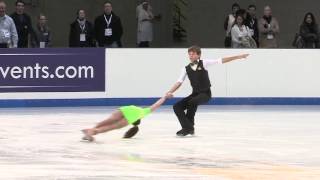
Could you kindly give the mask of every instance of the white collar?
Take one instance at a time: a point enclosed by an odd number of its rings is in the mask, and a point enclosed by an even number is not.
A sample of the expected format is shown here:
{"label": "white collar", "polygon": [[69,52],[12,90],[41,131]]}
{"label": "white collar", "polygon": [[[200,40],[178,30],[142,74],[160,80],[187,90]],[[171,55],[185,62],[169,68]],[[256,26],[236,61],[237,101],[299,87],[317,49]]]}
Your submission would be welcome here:
{"label": "white collar", "polygon": [[7,16],[6,14],[2,17],[0,17],[0,20],[5,20]]}
{"label": "white collar", "polygon": [[[200,59],[197,60],[193,62],[190,62],[190,63],[192,66],[200,64],[199,63]],[[194,62],[197,62],[195,65]]]}

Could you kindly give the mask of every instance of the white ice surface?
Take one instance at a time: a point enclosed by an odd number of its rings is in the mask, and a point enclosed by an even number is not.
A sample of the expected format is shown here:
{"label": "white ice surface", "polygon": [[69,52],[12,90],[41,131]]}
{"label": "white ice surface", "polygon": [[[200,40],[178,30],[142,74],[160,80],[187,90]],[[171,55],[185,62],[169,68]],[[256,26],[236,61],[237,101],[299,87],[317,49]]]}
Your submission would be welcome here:
{"label": "white ice surface", "polygon": [[181,128],[171,108],[167,106],[155,112],[142,121],[138,135],[134,139],[125,140],[120,138],[128,127],[108,133],[98,135],[94,143],[80,142],[82,135],[80,130],[94,125],[108,116],[115,107],[50,108],[0,109],[0,179],[9,180],[13,179],[24,180],[52,180],[61,179],[88,180],[121,179],[135,180],[139,179],[148,180],[158,179],[173,180],[195,180],[202,179],[225,180],[251,180],[279,179],[283,180],[320,179],[320,106],[200,106],[196,118],[196,136],[191,138],[177,138],[174,133]]}

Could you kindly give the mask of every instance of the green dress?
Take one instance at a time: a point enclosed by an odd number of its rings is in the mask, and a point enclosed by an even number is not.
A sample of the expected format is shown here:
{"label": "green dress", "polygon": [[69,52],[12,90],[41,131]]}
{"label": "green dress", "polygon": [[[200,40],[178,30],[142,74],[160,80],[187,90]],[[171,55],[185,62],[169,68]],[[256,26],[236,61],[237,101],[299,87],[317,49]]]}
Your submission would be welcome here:
{"label": "green dress", "polygon": [[132,105],[128,106],[123,106],[118,109],[122,112],[122,113],[125,118],[128,122],[128,124],[132,124],[148,115],[149,114],[151,113],[151,109],[149,108],[143,108]]}

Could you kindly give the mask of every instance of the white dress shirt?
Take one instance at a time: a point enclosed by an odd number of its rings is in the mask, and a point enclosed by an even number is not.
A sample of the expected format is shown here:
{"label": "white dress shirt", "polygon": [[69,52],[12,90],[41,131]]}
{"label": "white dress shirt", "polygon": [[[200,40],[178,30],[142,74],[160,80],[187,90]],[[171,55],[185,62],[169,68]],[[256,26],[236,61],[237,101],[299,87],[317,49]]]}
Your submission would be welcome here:
{"label": "white dress shirt", "polygon": [[[207,69],[210,65],[221,64],[222,64],[222,58],[218,58],[220,59],[209,60],[211,59],[205,59],[201,60],[203,61],[203,66],[206,71]],[[185,67],[184,66],[181,70],[181,72],[179,77],[177,81],[178,82],[183,83],[185,79],[187,76],[187,72]],[[199,64],[193,64],[195,65],[191,65],[191,68],[195,71],[198,65]],[[199,60],[198,61],[199,63]]]}

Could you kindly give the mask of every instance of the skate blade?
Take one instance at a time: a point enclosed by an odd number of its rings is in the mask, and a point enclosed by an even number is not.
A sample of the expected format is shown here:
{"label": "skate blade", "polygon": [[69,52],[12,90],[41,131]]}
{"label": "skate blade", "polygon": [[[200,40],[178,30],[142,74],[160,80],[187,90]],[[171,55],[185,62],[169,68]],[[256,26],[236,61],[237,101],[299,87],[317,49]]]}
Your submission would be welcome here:
{"label": "skate blade", "polygon": [[177,138],[193,138],[197,136],[194,134],[189,134],[185,136],[182,136],[176,135]]}

